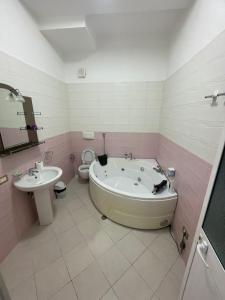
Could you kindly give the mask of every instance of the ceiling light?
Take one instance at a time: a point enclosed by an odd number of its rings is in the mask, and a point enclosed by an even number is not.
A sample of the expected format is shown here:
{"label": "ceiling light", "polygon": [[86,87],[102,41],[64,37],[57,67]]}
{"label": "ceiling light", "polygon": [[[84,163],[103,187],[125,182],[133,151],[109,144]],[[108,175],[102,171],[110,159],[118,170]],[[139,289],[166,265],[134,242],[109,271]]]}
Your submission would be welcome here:
{"label": "ceiling light", "polygon": [[13,93],[11,92],[10,91],[6,98],[6,102],[7,101],[12,103],[13,102],[15,102],[15,97]]}
{"label": "ceiling light", "polygon": [[16,94],[15,101],[16,102],[25,103],[25,100],[21,92],[17,89],[16,90],[18,94],[17,96]]}

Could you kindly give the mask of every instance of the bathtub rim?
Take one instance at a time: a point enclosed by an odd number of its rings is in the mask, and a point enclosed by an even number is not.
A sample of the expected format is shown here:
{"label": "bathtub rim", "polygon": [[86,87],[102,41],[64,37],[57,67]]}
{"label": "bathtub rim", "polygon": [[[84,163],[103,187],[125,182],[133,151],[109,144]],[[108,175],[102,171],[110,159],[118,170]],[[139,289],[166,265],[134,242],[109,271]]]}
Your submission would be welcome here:
{"label": "bathtub rim", "polygon": [[122,198],[124,196],[134,201],[147,202],[151,201],[160,202],[168,201],[173,200],[178,198],[177,193],[171,195],[174,195],[170,197],[165,196],[160,198],[143,198],[136,196],[131,196],[125,193],[123,194],[119,192],[119,193],[113,191],[103,187],[103,186],[99,184],[94,180],[90,176],[90,181],[91,181],[95,184],[100,188],[110,193]]}
{"label": "bathtub rim", "polygon": [[[176,192],[169,194],[170,193],[163,194],[165,195],[160,194],[154,195],[152,193],[151,197],[146,196],[142,195],[144,194],[136,195],[135,196],[129,193],[125,192],[115,189],[108,185],[103,182],[97,178],[94,172],[93,168],[95,163],[97,163],[96,159],[95,161],[92,162],[92,163],[89,170],[89,180],[91,180],[99,187],[118,196],[124,197],[125,196],[131,199],[132,200],[147,201],[166,201],[176,199],[178,198],[178,194]],[[115,158],[116,160],[116,157],[112,157],[110,158]],[[149,160],[147,159],[142,159],[145,160]],[[151,159],[154,160],[157,162],[155,159]]]}

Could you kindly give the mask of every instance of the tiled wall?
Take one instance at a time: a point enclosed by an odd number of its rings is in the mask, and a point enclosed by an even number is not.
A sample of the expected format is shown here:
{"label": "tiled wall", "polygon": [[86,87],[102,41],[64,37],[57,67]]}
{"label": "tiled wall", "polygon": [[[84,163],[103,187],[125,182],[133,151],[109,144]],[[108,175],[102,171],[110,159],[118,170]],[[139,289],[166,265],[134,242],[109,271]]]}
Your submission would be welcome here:
{"label": "tiled wall", "polygon": [[[158,149],[159,134],[155,133],[137,133],[107,132],[105,140],[105,148],[106,152],[109,156],[118,157],[123,157],[125,153],[131,152],[135,158],[156,158]],[[104,151],[104,147],[103,136],[101,132],[95,133],[95,140],[84,140],[82,137],[82,132],[71,132],[72,146],[76,159],[75,161],[76,171],[81,163],[81,153],[83,149],[87,148],[91,148],[95,151],[97,155],[101,155]]]}
{"label": "tiled wall", "polygon": [[225,92],[225,32],[215,40],[172,76],[165,82],[165,86],[161,118],[161,132],[162,138],[160,139],[158,160],[165,167],[174,166],[177,170],[176,178],[179,197],[179,201],[173,226],[177,240],[181,240],[182,226],[185,225],[191,236],[189,240],[187,249],[183,256],[187,258],[193,236],[203,201],[210,173],[210,168],[213,162],[224,124],[225,116],[225,97],[218,98],[218,106],[210,106],[210,100],[204,100],[204,96],[211,95],[216,89],[221,92]]}
{"label": "tiled wall", "polygon": [[163,82],[133,82],[128,83],[94,83],[68,84],[68,92],[70,108],[70,113],[71,131],[80,131],[87,130],[113,132],[158,132],[159,128],[159,119],[162,100],[162,92]]}
{"label": "tiled wall", "polygon": [[2,52],[0,52],[0,82],[13,86],[15,88],[19,88],[23,95],[32,97],[33,107],[34,105],[34,111],[41,112],[42,116],[34,116],[38,125],[44,127],[44,131],[39,133],[41,139],[48,138],[69,131],[68,108],[67,91],[67,87],[65,83],[54,78]]}
{"label": "tiled wall", "polygon": [[72,147],[69,130],[68,112],[66,86],[64,83],[37,70],[5,54],[0,53],[0,82],[8,84],[20,89],[24,95],[32,97],[35,111],[40,111],[43,115],[36,118],[38,126],[44,126],[44,130],[40,133],[40,139],[46,140],[46,143],[38,147],[15,154],[11,156],[0,159],[0,176],[7,174],[9,178],[8,182],[0,186],[0,261],[4,258],[34,221],[36,217],[33,201],[28,197],[27,193],[21,192],[14,188],[12,182],[12,175],[17,169],[25,171],[29,168],[34,166],[34,162],[44,158],[44,152],[49,151],[54,151],[52,165],[60,166],[63,170],[63,179],[67,182],[71,179],[74,174],[74,168],[73,164],[69,159],[69,155],[72,151]]}

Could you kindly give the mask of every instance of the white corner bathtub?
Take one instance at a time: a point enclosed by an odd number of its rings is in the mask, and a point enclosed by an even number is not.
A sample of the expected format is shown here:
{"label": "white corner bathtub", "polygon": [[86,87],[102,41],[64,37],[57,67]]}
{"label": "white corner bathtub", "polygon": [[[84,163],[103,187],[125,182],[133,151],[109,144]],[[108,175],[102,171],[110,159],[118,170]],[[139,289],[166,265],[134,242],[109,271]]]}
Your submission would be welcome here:
{"label": "white corner bathtub", "polygon": [[100,212],[111,220],[129,227],[144,229],[155,229],[165,227],[171,224],[176,206],[177,200],[177,194],[169,191],[168,186],[160,193],[154,195],[152,192],[154,184],[158,184],[164,179],[166,179],[165,175],[156,172],[153,167],[157,166],[157,161],[153,159],[140,159],[130,160],[122,158],[109,158],[106,166],[102,166],[95,160],[90,167],[90,192],[92,200]]}

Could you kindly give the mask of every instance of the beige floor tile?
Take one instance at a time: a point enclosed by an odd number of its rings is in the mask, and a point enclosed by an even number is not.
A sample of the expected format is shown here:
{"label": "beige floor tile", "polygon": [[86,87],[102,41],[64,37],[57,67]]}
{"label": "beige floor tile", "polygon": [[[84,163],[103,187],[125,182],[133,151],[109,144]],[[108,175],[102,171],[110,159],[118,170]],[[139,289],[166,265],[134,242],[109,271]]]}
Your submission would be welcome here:
{"label": "beige floor tile", "polygon": [[4,279],[5,283],[9,289],[15,288],[18,285],[32,276],[34,271],[31,253],[30,252],[26,247],[21,246],[21,244],[18,244],[10,253],[2,263],[1,262],[0,270]]}
{"label": "beige floor tile", "polygon": [[76,195],[72,197],[71,198],[68,202],[66,206],[67,210],[71,212],[72,212],[76,211],[75,212],[79,209],[84,206],[83,202],[76,196],[78,195]]}
{"label": "beige floor tile", "polygon": [[32,250],[32,257],[34,269],[36,271],[38,271],[52,263],[59,258],[60,258],[61,254],[60,249],[57,243],[56,238],[54,239],[42,244],[38,247]]}
{"label": "beige floor tile", "polygon": [[65,286],[58,292],[52,297],[51,296],[50,300],[76,300],[78,299],[74,288],[72,283],[70,283]]}
{"label": "beige floor tile", "polygon": [[55,234],[59,234],[70,229],[71,228],[75,225],[71,216],[67,210],[65,209],[57,213],[56,214],[55,218],[52,224],[51,225],[55,233]]}
{"label": "beige floor tile", "polygon": [[113,242],[106,233],[102,230],[93,235],[93,237],[87,239],[87,241],[88,245],[95,257],[98,257],[104,253],[110,248],[113,246]]}
{"label": "beige floor tile", "polygon": [[164,236],[160,236],[153,241],[153,242],[149,247],[154,254],[165,264],[170,268],[175,262],[177,259],[179,255],[176,244],[175,243],[173,240],[162,237]]}
{"label": "beige floor tile", "polygon": [[142,277],[149,285],[154,292],[155,292],[166,275],[168,271],[168,267],[165,266],[160,259],[153,254],[148,248],[137,260],[134,264],[134,267],[137,271]]}
{"label": "beige floor tile", "polygon": [[95,234],[102,230],[102,227],[100,223],[96,221],[97,220],[93,217],[92,217],[87,220],[83,222],[81,222],[78,226],[78,227],[81,232],[85,237],[85,238],[89,238],[93,236]]}
{"label": "beige floor tile", "polygon": [[55,262],[44,269],[35,274],[36,287],[37,289],[38,300],[46,300],[48,299],[55,294],[62,288],[70,281],[70,278],[65,264],[62,258],[61,258]]}
{"label": "beige floor tile", "polygon": [[133,232],[138,239],[146,246],[148,247],[159,235],[160,234],[160,230],[133,230]]}
{"label": "beige floor tile", "polygon": [[164,228],[163,228],[159,230],[160,232],[160,236],[165,238],[169,240],[173,240],[173,239],[170,232],[170,227],[166,227]]}
{"label": "beige floor tile", "polygon": [[107,233],[114,242],[119,241],[121,239],[130,232],[130,229],[124,226],[114,223],[111,221],[110,221],[106,223],[102,223],[104,224],[103,227],[104,231],[108,232]]}
{"label": "beige floor tile", "polygon": [[78,224],[90,218],[93,214],[94,213],[89,210],[84,206],[80,208],[75,211],[71,212],[72,217],[75,223]]}
{"label": "beige floor tile", "polygon": [[73,278],[76,276],[91,264],[94,260],[94,258],[91,252],[86,244],[80,244],[71,251],[64,256],[67,267],[69,271],[70,277]]}
{"label": "beige floor tile", "polygon": [[76,192],[76,193],[81,200],[88,199],[90,199],[89,189],[87,188],[81,188],[83,189],[78,189]]}
{"label": "beige floor tile", "polygon": [[100,269],[100,267],[96,264],[98,263],[93,263],[86,269],[76,277],[73,281],[78,297],[79,300],[99,300],[107,291],[110,287],[108,283]]}
{"label": "beige floor tile", "polygon": [[145,247],[142,242],[139,241],[131,231],[128,235],[127,235],[116,244],[117,246],[125,257],[127,258],[130,263],[132,263],[144,252],[145,248]]}
{"label": "beige floor tile", "polygon": [[156,294],[159,298],[161,300],[176,300],[178,299],[180,286],[179,282],[177,281],[177,277],[171,272],[170,271],[163,281],[161,285],[157,291]]}
{"label": "beige floor tile", "polygon": [[121,277],[130,266],[129,262],[127,261],[116,247],[113,247],[109,250],[102,256],[98,259],[98,262],[101,268],[103,273],[104,273],[108,280],[112,285]]}
{"label": "beige floor tile", "polygon": [[23,282],[13,289],[9,291],[11,299],[12,300],[37,300],[37,295],[36,291],[35,282],[33,277],[31,277]]}
{"label": "beige floor tile", "polygon": [[89,207],[87,206],[92,206],[93,208],[93,205],[89,194],[86,193],[86,195],[82,195],[78,196],[83,204],[84,206]]}
{"label": "beige floor tile", "polygon": [[100,299],[103,300],[118,300],[118,299],[113,290],[111,289]]}
{"label": "beige floor tile", "polygon": [[64,232],[57,236],[57,241],[59,246],[62,253],[65,254],[72,251],[75,247],[81,243],[84,243],[85,241],[83,236],[80,232],[76,226],[74,226],[74,227]]}
{"label": "beige floor tile", "polygon": [[115,292],[119,299],[124,300],[149,300],[153,294],[152,290],[148,287],[144,280],[138,274],[133,267],[131,267],[114,286],[113,288]]}
{"label": "beige floor tile", "polygon": [[151,299],[152,300],[161,300],[155,295],[153,295]]}
{"label": "beige floor tile", "polygon": [[25,236],[22,241],[22,242],[26,242],[28,246],[32,249],[36,247],[40,246],[40,244],[45,243],[55,238],[55,234],[51,226],[46,226],[34,225],[31,229]]}
{"label": "beige floor tile", "polygon": [[[66,198],[55,202],[56,210],[56,216],[53,224],[49,226],[34,226],[31,230],[13,250],[0,266],[0,270],[10,291],[12,300],[38,300],[45,300],[49,299],[56,300],[77,300],[76,291],[80,300],[119,300],[143,300],[177,300],[180,286],[185,267],[183,260],[179,257],[176,246],[171,236],[168,228],[156,231],[146,230],[133,230],[115,223],[108,219],[102,221],[101,214],[95,207],[90,198],[87,184],[80,184],[76,178],[72,180],[68,186]],[[63,252],[64,260],[60,256]],[[73,278],[73,284],[69,281]],[[114,286],[110,290],[110,284]],[[156,291],[153,297],[153,290]],[[135,266],[130,266],[133,262]],[[96,262],[94,257],[98,258]]]}
{"label": "beige floor tile", "polygon": [[171,270],[172,273],[173,271],[173,273],[177,278],[178,282],[181,284],[182,282],[185,270],[185,264],[182,258],[179,256],[177,260],[173,266]]}

